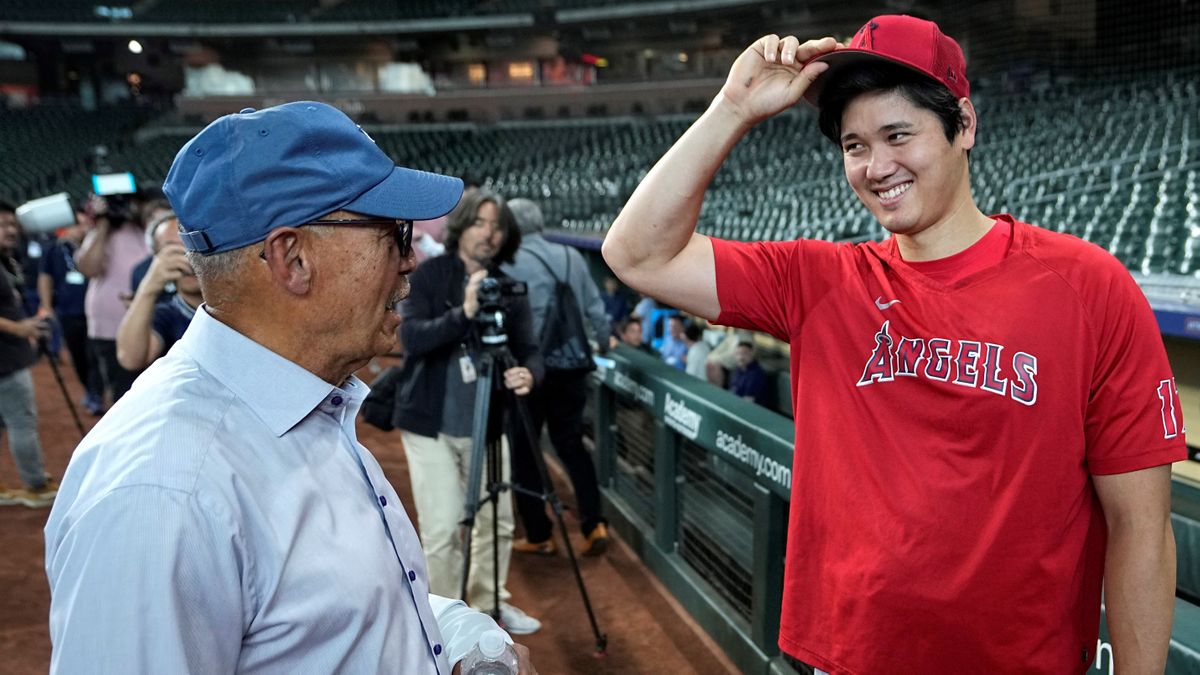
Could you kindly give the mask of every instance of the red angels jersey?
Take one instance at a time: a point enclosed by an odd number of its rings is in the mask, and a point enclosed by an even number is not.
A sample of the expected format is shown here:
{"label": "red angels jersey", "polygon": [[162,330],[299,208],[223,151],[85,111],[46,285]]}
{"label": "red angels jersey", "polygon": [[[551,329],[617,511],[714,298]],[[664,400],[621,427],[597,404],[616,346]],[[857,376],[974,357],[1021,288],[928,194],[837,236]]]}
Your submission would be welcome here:
{"label": "red angels jersey", "polygon": [[893,240],[852,245],[812,241],[745,243],[713,240],[721,323],[764,331],[790,343],[796,443],[779,645],[785,652],[831,673],[873,674],[886,672],[1083,673],[1095,656],[1107,526],[1090,475],[1129,472],[1187,458],[1179,399],[1156,322],[1142,292],[1119,261],[1090,243],[998,216],[1013,229],[1009,253],[1002,261],[946,285],[902,263]]}

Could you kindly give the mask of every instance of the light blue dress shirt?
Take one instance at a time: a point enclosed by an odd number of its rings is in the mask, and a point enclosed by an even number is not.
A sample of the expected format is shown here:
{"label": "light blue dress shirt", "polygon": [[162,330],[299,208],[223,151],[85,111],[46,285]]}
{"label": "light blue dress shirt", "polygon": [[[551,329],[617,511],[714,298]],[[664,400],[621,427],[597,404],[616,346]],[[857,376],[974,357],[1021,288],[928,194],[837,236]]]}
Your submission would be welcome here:
{"label": "light blue dress shirt", "polygon": [[[369,388],[355,376],[336,388],[199,310],[181,341],[147,371],[76,448],[46,527],[46,566],[51,588],[52,671],[68,673],[362,673],[449,674],[451,662],[471,647],[480,629],[495,626],[486,616],[466,617],[462,603],[428,595],[425,558],[411,522],[376,460],[356,439],[355,416]],[[456,647],[444,645],[438,621],[461,639]]]}

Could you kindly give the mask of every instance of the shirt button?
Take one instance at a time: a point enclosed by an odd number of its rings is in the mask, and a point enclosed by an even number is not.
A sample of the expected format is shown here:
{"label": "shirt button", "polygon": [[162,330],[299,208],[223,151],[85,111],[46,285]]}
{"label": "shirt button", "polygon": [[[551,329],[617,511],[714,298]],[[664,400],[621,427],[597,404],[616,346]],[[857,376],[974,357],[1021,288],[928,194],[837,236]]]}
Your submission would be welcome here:
{"label": "shirt button", "polygon": [[335,396],[331,399],[331,403],[336,406],[340,406],[343,402],[343,398],[340,396]]}
{"label": "shirt button", "polygon": [[410,581],[415,581],[417,576],[415,572],[413,571],[409,571],[408,574]]}
{"label": "shirt button", "polygon": [[385,496],[381,495],[379,497],[379,502],[382,508],[387,506],[387,501]]}
{"label": "shirt button", "polygon": [[436,655],[440,655],[442,651],[442,646],[439,644],[435,644],[433,650],[434,654]]}

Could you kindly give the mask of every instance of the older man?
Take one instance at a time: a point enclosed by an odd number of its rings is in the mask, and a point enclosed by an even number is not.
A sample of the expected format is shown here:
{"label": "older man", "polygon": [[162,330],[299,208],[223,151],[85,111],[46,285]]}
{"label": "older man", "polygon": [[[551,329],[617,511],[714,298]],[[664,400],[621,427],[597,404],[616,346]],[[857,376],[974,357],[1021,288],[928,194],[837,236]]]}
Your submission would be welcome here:
{"label": "older man", "polygon": [[[52,594],[50,619],[54,672],[396,672],[446,675],[494,621],[460,603],[428,594],[428,570],[412,525],[375,458],[355,438],[355,415],[369,389],[352,373],[393,346],[412,261],[410,219],[436,217],[450,210],[462,194],[459,180],[398,167],[344,114],[321,103],[301,102],[226,116],[213,123],[181,148],[164,185],[179,217],[182,238],[206,301],[177,347],[152,365],[75,451],[46,530],[46,563]],[[534,672],[522,647],[522,673]]]}

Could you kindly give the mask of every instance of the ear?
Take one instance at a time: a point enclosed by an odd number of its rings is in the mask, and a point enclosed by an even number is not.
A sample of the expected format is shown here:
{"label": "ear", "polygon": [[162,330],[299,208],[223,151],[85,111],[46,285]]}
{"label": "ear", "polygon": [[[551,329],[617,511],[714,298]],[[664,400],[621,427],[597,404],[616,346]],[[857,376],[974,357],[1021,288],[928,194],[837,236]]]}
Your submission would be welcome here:
{"label": "ear", "polygon": [[959,139],[963,150],[971,150],[975,144],[976,140],[977,124],[977,115],[972,103],[969,98],[964,97],[958,101],[963,124],[963,128],[959,133]]}
{"label": "ear", "polygon": [[313,274],[311,251],[305,248],[303,235],[298,228],[285,227],[272,230],[264,242],[263,256],[269,271],[269,275],[276,285],[294,295],[305,295],[311,291]]}

